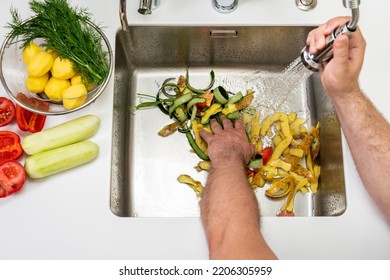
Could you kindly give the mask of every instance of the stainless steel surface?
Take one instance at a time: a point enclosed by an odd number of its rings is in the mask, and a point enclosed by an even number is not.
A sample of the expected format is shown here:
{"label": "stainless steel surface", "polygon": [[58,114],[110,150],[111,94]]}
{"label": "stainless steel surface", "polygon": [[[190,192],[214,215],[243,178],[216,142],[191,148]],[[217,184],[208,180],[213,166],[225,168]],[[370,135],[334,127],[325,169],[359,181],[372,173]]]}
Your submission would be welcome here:
{"label": "stainless steel surface", "polygon": [[148,15],[152,13],[152,10],[155,10],[160,4],[160,0],[140,0],[140,5],[138,11],[139,13],[144,15]]}
{"label": "stainless steel surface", "polygon": [[310,11],[316,7],[317,5],[317,0],[296,0],[296,6],[301,10],[306,11]]}
{"label": "stainless steel surface", "polygon": [[212,5],[215,10],[221,13],[230,13],[234,11],[237,8],[238,4],[238,0],[212,0]]}
{"label": "stainless steel surface", "polygon": [[348,21],[347,24],[348,29],[352,31],[355,31],[358,24],[359,19],[360,17],[360,13],[358,8],[351,10],[352,14],[352,18],[351,21]]}
{"label": "stainless steel surface", "polygon": [[343,4],[345,8],[352,9],[357,9],[359,6],[361,1],[359,0],[343,0]]}
{"label": "stainless steel surface", "polygon": [[[163,81],[169,77],[177,77],[185,72],[187,65],[190,70],[191,84],[201,87],[208,84],[210,70],[214,68],[217,83],[234,90],[241,89],[240,75],[253,76],[260,81],[274,83],[276,88],[281,78],[281,71],[299,56],[301,44],[312,27],[243,27],[199,26],[195,27],[131,26],[129,32],[119,31],[116,37],[113,136],[111,199],[111,210],[115,215],[123,217],[199,217],[199,202],[193,190],[177,181],[178,174],[188,174],[205,183],[207,173],[198,173],[193,168],[200,160],[192,153],[185,137],[178,133],[166,138],[159,137],[156,133],[171,120],[157,109],[151,109],[135,111],[134,107],[140,100],[136,93],[155,94]],[[297,216],[339,216],[346,210],[346,202],[340,127],[331,102],[324,90],[317,74],[313,74],[308,81],[299,85],[290,94],[270,92],[261,104],[264,110],[270,113],[275,109],[268,105],[284,100],[276,109],[286,111],[296,111],[309,119],[308,126],[319,121],[321,125],[321,173],[319,191],[315,196],[309,194],[297,196],[295,207]],[[283,201],[267,199],[264,194],[265,189],[258,189],[255,194],[260,202],[263,216],[275,216]],[[258,90],[257,97],[260,101],[263,97]],[[225,36],[213,36],[221,33]]]}
{"label": "stainless steel surface", "polygon": [[356,29],[359,19],[360,15],[359,14],[359,10],[360,0],[343,0],[343,4],[345,8],[350,9],[351,9],[352,14],[352,18],[351,21],[348,22],[347,26],[349,29],[354,31]]}
{"label": "stainless steel surface", "polygon": [[333,44],[335,39],[339,36],[344,34],[349,36],[353,34],[356,30],[357,25],[359,20],[359,8],[360,0],[351,1],[343,0],[344,7],[351,9],[352,19],[348,21],[343,25],[335,29],[331,35],[327,39],[327,43],[325,47],[317,53],[313,54],[309,53],[309,46],[305,46],[301,52],[301,60],[304,65],[309,69],[313,71],[318,71],[323,67],[323,63],[329,61],[333,56]]}

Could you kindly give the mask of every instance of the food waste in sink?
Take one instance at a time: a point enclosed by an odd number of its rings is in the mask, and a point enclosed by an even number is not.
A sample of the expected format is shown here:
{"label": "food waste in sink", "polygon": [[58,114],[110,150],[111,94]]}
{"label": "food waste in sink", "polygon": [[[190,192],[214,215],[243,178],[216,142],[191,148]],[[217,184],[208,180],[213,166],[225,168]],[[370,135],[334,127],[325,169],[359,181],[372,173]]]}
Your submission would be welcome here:
{"label": "food waste in sink", "polygon": [[[155,106],[164,114],[173,121],[165,126],[158,132],[158,136],[167,137],[175,133],[181,133],[185,135],[192,150],[201,160],[195,168],[198,172],[209,171],[211,167],[207,151],[207,143],[201,138],[199,131],[203,129],[211,132],[209,121],[214,118],[221,125],[221,115],[225,116],[232,121],[239,119],[244,122],[249,141],[255,146],[256,153],[247,165],[247,172],[248,180],[254,191],[260,188],[266,188],[265,194],[268,198],[276,200],[285,199],[276,216],[294,216],[294,197],[299,193],[304,195],[308,193],[314,194],[318,191],[320,172],[320,166],[317,162],[320,149],[319,124],[306,128],[306,119],[298,116],[297,112],[277,112],[261,117],[259,112],[251,105],[255,92],[251,89],[247,89],[245,95],[240,92],[234,93],[226,91],[224,87],[214,85],[215,79],[214,71],[210,72],[210,83],[206,88],[200,89],[193,87],[190,83],[188,68],[186,75],[178,78],[169,78],[164,81],[156,96],[145,94],[138,94],[142,101],[135,107],[138,110]],[[187,185],[195,191],[197,197],[201,200],[204,184],[191,176],[186,174],[180,174],[177,178],[179,182]],[[152,101],[144,101],[145,97]]]}
{"label": "food waste in sink", "polygon": [[[322,85],[319,75],[313,74],[306,78],[294,71],[292,79],[283,70],[294,61],[302,48],[302,44],[313,27],[307,26],[130,26],[128,31],[119,30],[116,37],[111,172],[110,209],[115,216],[131,218],[154,217],[200,217],[199,202],[192,190],[178,183],[177,179],[180,174],[187,175],[200,182],[206,182],[207,172],[199,172],[192,168],[202,161],[195,153],[189,152],[190,146],[186,137],[177,131],[168,137],[158,137],[157,132],[173,121],[154,106],[136,110],[138,102],[156,101],[155,96],[168,76],[176,78],[168,83],[177,83],[177,78],[186,73],[186,66],[190,69],[189,85],[205,89],[210,83],[210,69],[215,71],[215,84],[212,89],[222,86],[226,91],[245,95],[248,88],[254,90],[254,99],[246,110],[252,119],[259,112],[259,122],[263,123],[265,118],[276,113],[296,114],[298,119],[306,119],[303,125],[310,135],[310,129],[320,123],[320,153],[313,163],[321,167],[317,193],[309,192],[303,195],[300,190],[294,197],[294,212],[296,217],[336,217],[345,213],[347,196],[344,174],[342,135],[338,119],[331,101]],[[279,212],[285,198],[270,198],[264,193],[272,183],[268,182],[263,188],[256,188],[254,193],[261,206],[261,216],[272,218]],[[272,146],[272,134],[262,139],[264,148]],[[276,133],[281,122],[276,120],[271,127],[271,131]],[[240,36],[214,36],[216,31],[226,33]],[[153,94],[151,99],[140,97],[138,93]],[[160,93],[160,98],[169,98]],[[239,116],[244,120],[244,111]],[[300,77],[295,84],[295,76]],[[301,164],[306,167],[304,158]]]}

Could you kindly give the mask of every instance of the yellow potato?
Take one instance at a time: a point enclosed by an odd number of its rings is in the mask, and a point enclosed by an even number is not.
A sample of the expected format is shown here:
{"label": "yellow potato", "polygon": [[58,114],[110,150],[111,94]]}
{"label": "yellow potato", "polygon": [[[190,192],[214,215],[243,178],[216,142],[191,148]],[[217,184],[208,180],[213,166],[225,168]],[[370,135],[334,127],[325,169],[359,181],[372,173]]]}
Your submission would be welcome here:
{"label": "yellow potato", "polygon": [[81,84],[82,83],[82,79],[81,75],[77,74],[75,74],[75,75],[71,77],[71,85]]}
{"label": "yellow potato", "polygon": [[36,54],[43,51],[43,49],[39,46],[36,44],[32,42],[30,42],[23,50],[22,54],[22,58],[25,64],[27,65]]}
{"label": "yellow potato", "polygon": [[69,59],[65,58],[57,57],[54,61],[51,70],[52,76],[59,79],[69,79],[75,75],[74,66],[74,62]]}
{"label": "yellow potato", "polygon": [[45,93],[50,99],[55,100],[61,100],[63,96],[63,92],[68,88],[71,86],[70,81],[68,80],[58,79],[54,77],[51,77],[48,81],[45,87],[44,91]]}
{"label": "yellow potato", "polygon": [[[81,75],[77,74],[75,74],[71,79],[71,85],[79,84],[83,83]],[[92,83],[90,83],[87,88],[88,91],[90,91],[94,88],[94,84]]]}
{"label": "yellow potato", "polygon": [[67,109],[69,110],[74,109],[81,106],[86,102],[87,96],[87,90],[84,84],[75,84],[77,85],[73,85],[66,89],[63,93],[63,106]]}
{"label": "yellow potato", "polygon": [[49,78],[49,74],[47,73],[40,77],[34,77],[28,76],[26,80],[26,86],[27,90],[33,93],[42,93],[44,90]]}
{"label": "yellow potato", "polygon": [[52,49],[47,49],[46,52],[52,55],[53,59],[53,62],[58,56],[59,58],[59,53],[56,51]]}
{"label": "yellow potato", "polygon": [[52,55],[44,51],[42,51],[33,56],[31,60],[27,66],[27,70],[28,74],[32,77],[40,77],[44,75],[48,72],[49,72],[52,67],[53,63],[53,59]]}

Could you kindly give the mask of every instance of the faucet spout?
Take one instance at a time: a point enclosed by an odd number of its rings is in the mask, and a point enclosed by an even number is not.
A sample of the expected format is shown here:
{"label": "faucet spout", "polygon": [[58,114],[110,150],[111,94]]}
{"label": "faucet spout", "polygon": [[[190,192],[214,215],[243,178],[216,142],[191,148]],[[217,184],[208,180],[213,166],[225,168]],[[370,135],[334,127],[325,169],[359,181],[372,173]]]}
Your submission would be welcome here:
{"label": "faucet spout", "polygon": [[138,11],[140,14],[147,15],[152,13],[152,10],[156,9],[159,5],[160,4],[160,0],[140,0],[140,5]]}
{"label": "faucet spout", "polygon": [[345,34],[349,36],[353,34],[356,30],[359,19],[359,8],[360,0],[343,0],[344,6],[347,8],[351,9],[352,15],[351,20],[347,22],[343,25],[335,29],[332,33],[327,39],[327,44],[322,50],[315,54],[309,54],[309,46],[304,47],[301,52],[301,60],[304,65],[310,70],[314,71],[318,71],[323,68],[323,63],[329,61],[333,56],[333,44],[335,39],[339,36]]}

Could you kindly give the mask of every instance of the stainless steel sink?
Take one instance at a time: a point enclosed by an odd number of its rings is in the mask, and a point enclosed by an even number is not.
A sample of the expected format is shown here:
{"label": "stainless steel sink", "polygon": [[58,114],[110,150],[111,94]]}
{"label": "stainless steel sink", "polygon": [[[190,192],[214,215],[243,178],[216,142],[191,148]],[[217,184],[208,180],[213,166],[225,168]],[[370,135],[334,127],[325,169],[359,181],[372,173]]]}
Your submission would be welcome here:
{"label": "stainless steel sink", "polygon": [[[128,32],[119,30],[116,37],[115,60],[115,74],[111,200],[111,210],[115,215],[123,217],[199,217],[199,202],[194,192],[188,187],[178,182],[177,177],[181,174],[188,174],[205,183],[206,173],[196,173],[193,167],[197,164],[198,158],[191,153],[186,138],[178,133],[167,138],[159,137],[156,132],[171,121],[157,109],[135,111],[135,105],[140,101],[137,92],[154,95],[165,79],[185,74],[187,66],[190,70],[191,83],[200,87],[208,83],[210,69],[216,72],[216,82],[226,87],[233,87],[232,91],[243,86],[239,81],[250,78],[254,81],[265,81],[277,89],[283,79],[280,72],[298,57],[308,32],[313,28],[299,26],[279,27],[237,26],[239,27],[205,26],[166,27],[162,26],[130,26]],[[331,102],[324,91],[316,73],[304,82],[291,88],[291,92],[277,90],[269,92],[260,98],[264,110],[275,110],[298,111],[309,119],[308,125],[320,121],[321,127],[321,148],[320,155],[321,173],[319,190],[316,195],[298,195],[295,206],[296,216],[339,216],[346,210],[346,202],[340,127]],[[259,189],[256,194],[260,202],[263,216],[274,216],[283,201],[274,201],[265,197],[263,189]]]}

